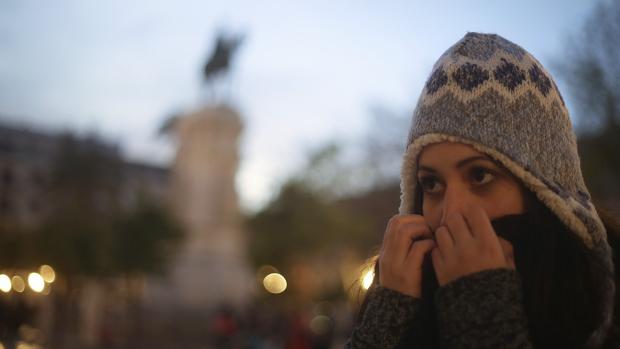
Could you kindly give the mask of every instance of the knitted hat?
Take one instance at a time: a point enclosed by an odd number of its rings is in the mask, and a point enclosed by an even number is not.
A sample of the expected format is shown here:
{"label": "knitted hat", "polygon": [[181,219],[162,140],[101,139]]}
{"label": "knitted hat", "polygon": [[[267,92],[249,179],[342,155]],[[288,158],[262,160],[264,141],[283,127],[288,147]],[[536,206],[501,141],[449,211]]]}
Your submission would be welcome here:
{"label": "knitted hat", "polygon": [[425,145],[445,141],[465,143],[498,161],[516,176],[575,234],[589,247],[599,253],[612,269],[610,248],[607,242],[605,229],[593,205],[582,176],[576,142],[567,108],[552,77],[532,55],[519,46],[495,34],[467,33],[463,38],[447,50],[436,62],[422,92],[414,112],[401,172],[401,214],[422,212],[415,199],[419,195],[416,176],[418,155]]}

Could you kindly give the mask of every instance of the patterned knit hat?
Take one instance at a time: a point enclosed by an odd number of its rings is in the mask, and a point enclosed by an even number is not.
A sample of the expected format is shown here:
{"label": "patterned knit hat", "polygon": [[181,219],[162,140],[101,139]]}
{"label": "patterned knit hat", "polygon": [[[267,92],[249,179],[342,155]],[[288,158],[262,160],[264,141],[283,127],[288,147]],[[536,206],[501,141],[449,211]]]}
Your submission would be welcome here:
{"label": "patterned knit hat", "polygon": [[590,248],[601,249],[601,253],[610,254],[605,229],[592,203],[581,173],[576,141],[565,104],[551,76],[533,56],[519,46],[497,35],[491,34],[469,33],[445,52],[435,64],[422,92],[414,113],[401,173],[401,214],[420,212],[420,208],[415,207],[417,159],[422,148],[428,144],[445,141],[461,142],[470,145],[500,162],[516,176]]}

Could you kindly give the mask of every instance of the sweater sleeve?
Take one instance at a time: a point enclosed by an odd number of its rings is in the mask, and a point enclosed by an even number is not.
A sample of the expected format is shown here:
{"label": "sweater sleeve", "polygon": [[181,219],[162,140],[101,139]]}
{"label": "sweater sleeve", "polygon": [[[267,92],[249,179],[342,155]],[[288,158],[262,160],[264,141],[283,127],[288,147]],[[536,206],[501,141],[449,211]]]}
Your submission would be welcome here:
{"label": "sweater sleeve", "polygon": [[521,348],[528,349],[533,348],[529,335],[526,316],[523,305],[520,275],[514,270],[502,268],[481,271],[455,280],[439,288],[435,295],[437,318],[442,348]]}
{"label": "sweater sleeve", "polygon": [[419,306],[421,300],[381,286],[379,286],[366,296],[369,297],[367,306],[362,316],[361,322],[354,328],[352,333],[345,345],[345,349],[372,349],[376,348],[387,349],[395,347],[404,336],[406,332],[410,327],[416,312]]}

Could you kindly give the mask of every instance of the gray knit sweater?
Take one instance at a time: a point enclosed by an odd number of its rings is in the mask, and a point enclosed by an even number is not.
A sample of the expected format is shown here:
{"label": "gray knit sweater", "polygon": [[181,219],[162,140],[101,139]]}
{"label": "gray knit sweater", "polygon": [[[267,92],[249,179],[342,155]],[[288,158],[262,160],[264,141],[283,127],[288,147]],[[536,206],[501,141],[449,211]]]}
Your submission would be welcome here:
{"label": "gray knit sweater", "polygon": [[[508,269],[493,269],[479,272],[462,277],[439,288],[435,295],[437,321],[442,348],[533,348],[528,335],[527,319],[522,304],[521,280],[517,271]],[[412,324],[420,305],[420,299],[405,295],[396,291],[379,286],[367,295],[368,303],[361,321],[353,331],[345,347],[347,349],[393,348],[402,340],[408,331],[415,331]]]}

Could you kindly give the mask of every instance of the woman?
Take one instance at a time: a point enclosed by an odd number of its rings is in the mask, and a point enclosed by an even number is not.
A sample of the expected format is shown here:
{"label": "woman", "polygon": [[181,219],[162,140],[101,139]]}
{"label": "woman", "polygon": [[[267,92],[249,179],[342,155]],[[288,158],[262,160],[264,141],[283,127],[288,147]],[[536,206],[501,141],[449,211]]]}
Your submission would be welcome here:
{"label": "woman", "polygon": [[358,322],[346,346],[352,348],[619,348],[618,326],[613,324],[616,291],[611,244],[616,248],[618,228],[609,218],[602,219],[592,202],[581,173],[575,137],[563,99],[549,74],[535,58],[522,48],[497,35],[469,33],[442,55],[434,66],[416,107],[402,167],[400,213],[389,221],[375,266],[375,278],[360,311]]}

